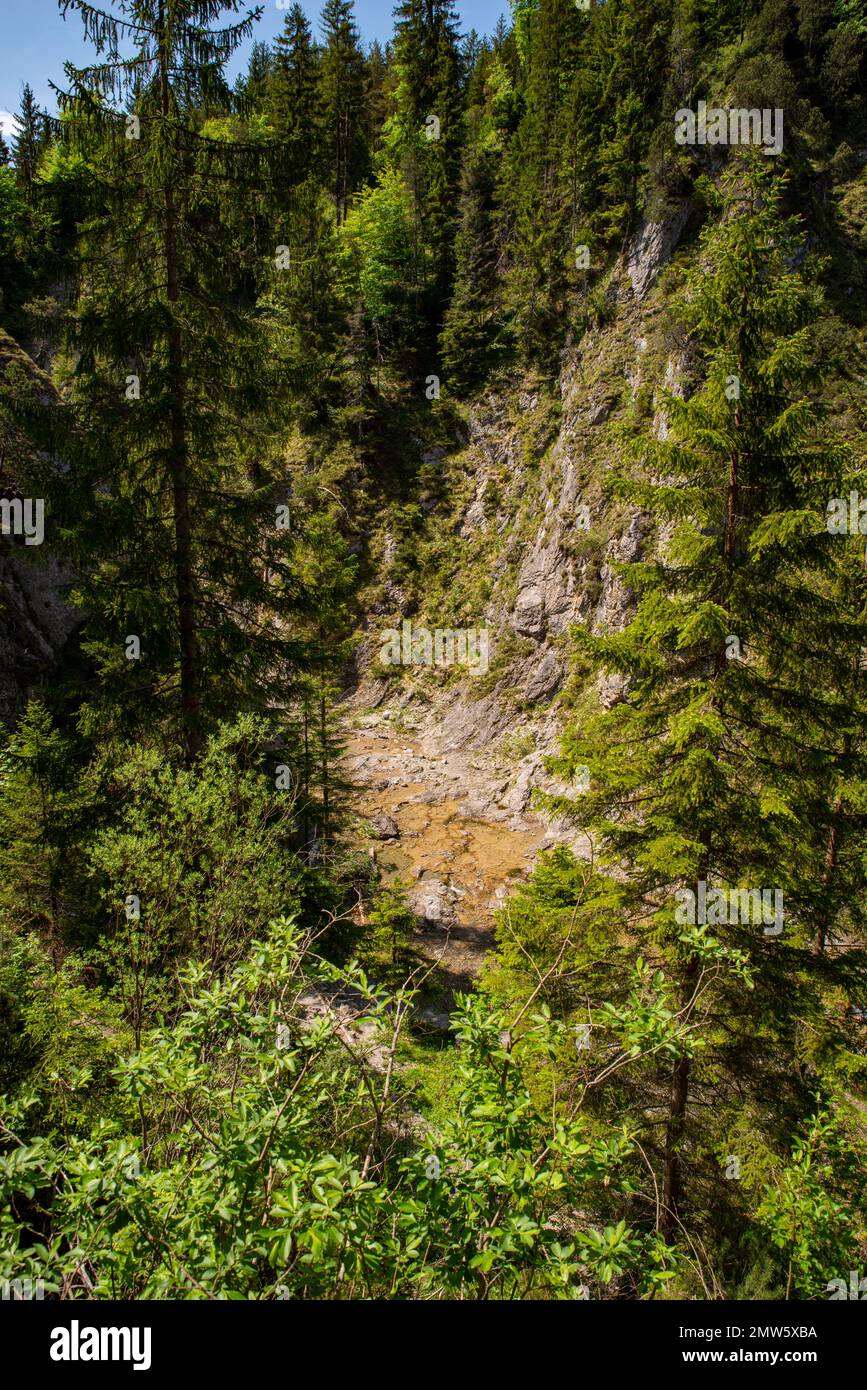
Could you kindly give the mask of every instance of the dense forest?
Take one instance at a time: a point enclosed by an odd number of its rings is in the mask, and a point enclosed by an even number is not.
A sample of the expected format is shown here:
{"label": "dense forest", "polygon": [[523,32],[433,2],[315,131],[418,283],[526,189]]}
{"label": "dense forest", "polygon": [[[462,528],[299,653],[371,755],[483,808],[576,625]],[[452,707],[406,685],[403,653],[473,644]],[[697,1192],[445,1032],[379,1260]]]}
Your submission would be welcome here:
{"label": "dense forest", "polygon": [[[453,0],[401,0],[389,43],[366,42],[351,0],[326,0],[317,24],[289,4],[273,45],[239,0],[59,0],[93,52],[42,111],[27,84],[0,172],[0,1282],[53,1299],[828,1300],[867,1264],[867,514],[865,347],[865,35],[864,0],[517,0],[491,36],[464,32]],[[409,740],[417,710],[461,721],[463,745],[483,759],[496,742],[505,797],[534,768],[521,809],[549,832],[523,874],[505,876],[479,968],[449,979],[448,930],[420,919],[408,883],[358,813],[346,745],[365,700]]]}

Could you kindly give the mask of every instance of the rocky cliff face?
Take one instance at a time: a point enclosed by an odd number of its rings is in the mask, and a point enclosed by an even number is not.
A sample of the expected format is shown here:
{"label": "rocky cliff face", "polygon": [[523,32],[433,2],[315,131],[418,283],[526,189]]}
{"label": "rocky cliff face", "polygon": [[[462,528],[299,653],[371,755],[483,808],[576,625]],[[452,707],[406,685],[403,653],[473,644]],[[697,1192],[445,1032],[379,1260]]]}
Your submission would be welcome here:
{"label": "rocky cliff face", "polygon": [[[472,751],[481,756],[473,791],[464,802],[467,812],[509,822],[516,831],[535,821],[530,805],[534,787],[554,788],[544,769],[544,757],[555,749],[565,707],[576,694],[570,675],[569,625],[589,622],[595,631],[616,630],[627,618],[630,600],[614,565],[637,557],[648,537],[648,519],[606,500],[602,487],[617,446],[616,426],[628,414],[643,413],[652,425],[657,382],[675,383],[682,365],[677,346],[664,341],[656,279],[678,244],[690,211],[685,204],[664,224],[645,223],[607,283],[604,318],[563,354],[554,400],[530,383],[516,395],[488,393],[475,403],[456,449],[425,455],[443,474],[431,521],[449,531],[450,572],[415,605],[388,575],[395,545],[386,536],[381,555],[385,612],[370,613],[360,661],[364,675],[353,699],[368,728],[396,718],[414,734],[426,759],[427,790],[437,790],[436,763],[446,770],[452,757]],[[477,588],[485,599],[475,622],[490,627],[490,671],[447,681],[409,670],[398,681],[382,678],[376,633],[410,613],[413,624],[447,627],[450,595]],[[606,704],[622,697],[618,681],[602,681],[598,691]],[[453,791],[444,770],[439,789],[443,797]],[[419,776],[407,764],[407,778]]]}
{"label": "rocky cliff face", "polygon": [[[58,665],[65,646],[80,620],[63,597],[70,574],[51,552],[49,518],[44,543],[28,547],[18,537],[0,534],[0,724],[10,726],[35,688]],[[32,459],[32,447],[18,422],[21,412],[33,408],[47,415],[63,408],[50,378],[11,337],[0,329],[0,497],[12,498],[20,495]]]}
{"label": "rocky cliff face", "polygon": [[[667,225],[645,224],[607,284],[604,315],[564,354],[553,396],[547,383],[527,383],[517,393],[489,392],[476,401],[453,449],[430,448],[421,456],[438,480],[423,504],[429,541],[420,565],[421,582],[412,587],[389,528],[379,538],[379,588],[369,606],[359,660],[361,679],[347,702],[350,734],[345,763],[363,825],[369,826],[368,852],[386,878],[401,877],[419,922],[419,942],[436,963],[447,995],[468,986],[491,948],[493,915],[518,881],[528,875],[539,852],[559,841],[586,855],[586,837],[540,813],[533,791],[565,791],[546,768],[565,721],[588,696],[610,704],[624,695],[618,679],[602,679],[589,691],[572,669],[569,626],[589,623],[595,631],[618,630],[628,618],[630,598],[615,568],[655,542],[647,516],[608,501],[603,483],[618,449],[617,424],[638,413],[647,429],[665,429],[653,399],[658,382],[675,389],[685,366],[681,345],[666,341],[655,282],[686,224],[688,210],[680,207]],[[409,620],[412,628],[459,628],[469,617],[476,628],[488,625],[491,666],[476,675],[408,666],[385,673],[379,661],[381,632]],[[447,1011],[428,1020],[434,1026],[447,1027]]]}
{"label": "rocky cliff face", "polygon": [[79,619],[63,598],[63,586],[68,580],[68,573],[50,554],[38,566],[17,546],[13,551],[4,537],[0,542],[0,723],[11,727],[29,696],[62,659],[63,650]]}

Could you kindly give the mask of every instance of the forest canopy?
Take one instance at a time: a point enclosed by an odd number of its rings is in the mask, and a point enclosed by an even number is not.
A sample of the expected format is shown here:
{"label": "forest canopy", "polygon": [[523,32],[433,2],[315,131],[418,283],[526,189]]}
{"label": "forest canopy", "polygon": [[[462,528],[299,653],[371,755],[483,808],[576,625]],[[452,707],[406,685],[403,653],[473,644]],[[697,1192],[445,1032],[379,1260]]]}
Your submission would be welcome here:
{"label": "forest canopy", "polygon": [[[0,140],[0,1042],[0,1284],[63,1299],[824,1300],[864,1264],[867,1241],[867,573],[864,550],[865,109],[863,0],[516,0],[493,34],[466,33],[454,0],[402,0],[389,43],[367,42],[352,0],[326,0],[315,26],[296,2],[270,44],[241,0],[59,1],[92,50],[43,111],[26,84],[11,141]],[[521,807],[554,827],[527,873],[503,881],[480,970],[448,980],[449,938],[419,917],[408,881],[385,873],[359,824],[345,753],[353,709],[382,638],[411,620],[429,641],[376,675],[376,702],[397,729],[422,704],[474,720],[471,751],[502,740],[502,801],[534,771]],[[429,654],[490,628],[493,656],[468,675]],[[759,115],[718,131],[677,120],[700,109]],[[543,706],[551,739],[534,760],[520,742]],[[557,523],[556,559],[528,570],[523,557]],[[563,623],[541,589],[569,564]]]}

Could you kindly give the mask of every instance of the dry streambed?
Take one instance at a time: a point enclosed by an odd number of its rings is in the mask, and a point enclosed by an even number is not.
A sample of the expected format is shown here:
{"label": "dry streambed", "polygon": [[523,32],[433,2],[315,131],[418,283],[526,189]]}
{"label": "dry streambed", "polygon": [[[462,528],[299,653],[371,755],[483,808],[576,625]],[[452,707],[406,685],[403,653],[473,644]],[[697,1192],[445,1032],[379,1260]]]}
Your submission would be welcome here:
{"label": "dry streambed", "polygon": [[423,735],[403,733],[381,714],[368,715],[347,739],[342,768],[354,788],[352,803],[359,819],[363,845],[375,859],[385,881],[402,880],[408,887],[410,903],[418,919],[418,943],[427,955],[439,960],[447,995],[470,986],[493,942],[493,914],[517,882],[528,875],[537,852],[556,840],[549,826],[526,807],[527,788],[515,788],[512,769],[474,751],[434,751]]}

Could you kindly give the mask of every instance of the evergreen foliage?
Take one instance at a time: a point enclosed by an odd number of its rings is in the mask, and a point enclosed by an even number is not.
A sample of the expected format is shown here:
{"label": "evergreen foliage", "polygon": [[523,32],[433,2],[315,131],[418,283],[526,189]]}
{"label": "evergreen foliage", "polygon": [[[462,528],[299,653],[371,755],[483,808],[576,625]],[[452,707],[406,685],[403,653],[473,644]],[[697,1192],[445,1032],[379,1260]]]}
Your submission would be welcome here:
{"label": "evergreen foliage", "polygon": [[[855,0],[741,0],[725,7],[688,0],[515,0],[493,35],[463,34],[455,0],[400,0],[391,43],[364,45],[352,0],[326,0],[316,27],[296,2],[270,45],[239,0],[59,0],[94,51],[91,64],[67,68],[57,116],[41,112],[27,83],[9,146],[0,136],[0,502],[44,501],[46,546],[0,535],[0,634],[32,617],[15,713],[0,752],[0,1279],[42,1279],[49,1296],[107,1299],[821,1299],[865,1250],[867,1011],[867,598],[862,529],[848,525],[865,487],[863,358],[863,12]],[[344,758],[348,691],[375,659],[375,621],[456,622],[506,610],[530,528],[547,544],[551,479],[558,467],[600,516],[570,536],[587,620],[555,639],[574,669],[562,693],[556,792],[535,799],[564,833],[501,904],[483,975],[443,1019],[444,980],[394,864],[358,850]],[[674,139],[674,112],[699,102],[785,110],[780,154]],[[34,612],[50,581],[76,611],[50,664]],[[524,633],[501,643],[478,710],[519,698],[503,678]],[[625,625],[605,628],[593,583],[600,567],[625,596]],[[627,562],[604,544],[607,520],[629,514],[637,542]],[[574,401],[576,371],[597,359],[604,402]],[[640,332],[654,339],[634,377],[618,352]],[[486,453],[484,487],[458,473],[464,447]],[[656,254],[671,261],[646,300],[639,282]],[[503,454],[489,443],[500,424],[514,435]],[[566,401],[572,422],[549,452]]]}

